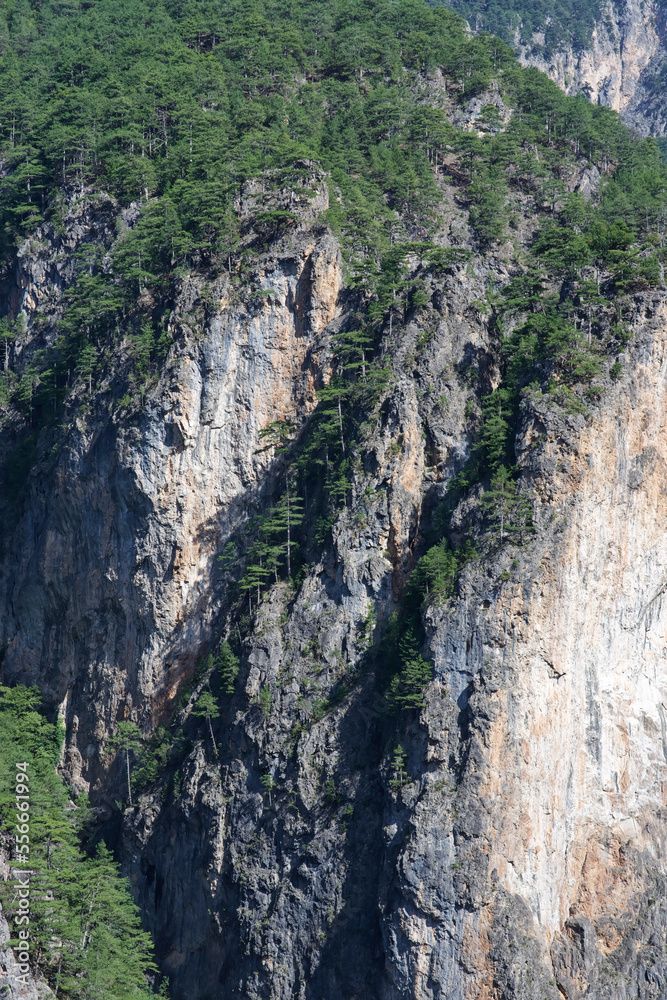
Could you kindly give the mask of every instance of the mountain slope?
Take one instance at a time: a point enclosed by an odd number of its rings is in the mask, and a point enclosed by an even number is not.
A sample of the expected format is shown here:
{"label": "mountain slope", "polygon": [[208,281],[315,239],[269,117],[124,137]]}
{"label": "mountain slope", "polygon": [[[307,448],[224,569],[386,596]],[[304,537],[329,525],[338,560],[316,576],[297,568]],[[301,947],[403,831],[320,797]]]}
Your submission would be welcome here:
{"label": "mountain slope", "polygon": [[664,137],[667,126],[664,110],[664,85],[667,63],[667,30],[662,5],[652,2],[644,3],[628,0],[622,3],[592,4],[577,5],[576,10],[570,10],[567,5],[517,3],[511,8],[474,3],[452,3],[453,8],[461,12],[475,31],[490,31],[498,34],[515,49],[522,64],[534,66],[543,71],[568,94],[582,93],[594,103],[609,107],[620,113],[626,123],[640,134]]}
{"label": "mountain slope", "polygon": [[[74,792],[90,791],[97,830],[123,861],[173,997],[516,998],[660,996],[664,988],[664,572],[664,167],[652,142],[633,139],[612,111],[565,95],[534,69],[522,69],[497,38],[468,38],[455,15],[414,3],[278,8],[135,4],[62,7],[12,7],[13,46],[27,53],[18,86],[5,116],[2,455],[4,536],[0,577],[3,683],[36,683],[67,727],[60,770]],[[84,93],[98,113],[63,151],[51,131]],[[68,41],[72,9],[78,63],[46,57]],[[123,721],[135,740],[125,755],[109,740]],[[19,144],[10,105],[26,110]],[[55,979],[57,953],[43,967]]]}

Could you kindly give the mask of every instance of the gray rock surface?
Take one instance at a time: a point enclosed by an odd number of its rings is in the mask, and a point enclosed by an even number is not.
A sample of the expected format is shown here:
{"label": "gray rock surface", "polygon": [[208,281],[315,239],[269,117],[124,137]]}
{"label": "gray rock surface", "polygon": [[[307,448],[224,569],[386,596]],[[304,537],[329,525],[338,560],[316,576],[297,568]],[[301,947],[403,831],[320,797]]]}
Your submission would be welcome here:
{"label": "gray rock surface", "polygon": [[515,48],[523,65],[532,65],[546,73],[568,94],[584,93],[593,103],[607,106],[620,113],[625,122],[642,135],[664,136],[667,132],[667,115],[661,78],[667,65],[667,27],[663,5],[653,0],[614,0],[603,5],[601,17],[594,26],[590,43],[582,51],[568,45],[550,53],[545,50],[543,34],[536,34],[529,45],[521,45],[517,36]]}
{"label": "gray rock surface", "polygon": [[[374,611],[376,645],[450,481],[470,455],[482,395],[499,382],[498,346],[479,305],[489,284],[508,277],[501,257],[475,261],[424,285],[431,299],[388,340],[396,377],[388,398],[368,417],[347,506],[339,513],[329,544],[296,589],[281,581],[269,590],[243,640],[238,686],[213,724],[218,751],[182,710],[182,756],[121,815],[116,808],[123,782],[103,744],[119,719],[134,718],[147,733],[172,715],[201,655],[232,625],[220,551],[275,489],[271,454],[259,451],[259,432],[279,416],[303,426],[330,371],[330,338],[351,310],[336,238],[307,208],[294,230],[262,254],[241,288],[228,281],[182,280],[170,321],[174,341],[165,370],[140,407],[104,409],[104,385],[52,461],[36,464],[18,522],[1,553],[0,596],[4,680],[40,683],[67,723],[63,773],[78,790],[89,787],[99,818],[118,831],[118,846],[175,1000],[231,997],[312,1000],[535,1000],[586,997],[625,1000],[665,995],[665,886],[667,496],[667,295],[637,295],[622,381],[607,388],[590,417],[568,416],[543,400],[525,404],[517,447],[523,483],[533,489],[535,532],[523,547],[489,549],[465,567],[454,598],[425,612],[425,653],[436,667],[422,712],[392,717],[368,668],[369,612]],[[22,349],[29,352],[52,328],[34,318],[58,316],[51,268],[57,249],[47,232],[42,245],[19,261],[16,291],[29,320]],[[391,756],[399,742],[406,752],[405,781],[392,780]],[[454,511],[452,531],[464,534],[475,504]]]}
{"label": "gray rock surface", "polygon": [[9,945],[11,935],[8,923],[0,907],[0,994],[4,1000],[48,1000],[55,995],[45,983],[36,979],[22,968],[16,958],[14,951]]}

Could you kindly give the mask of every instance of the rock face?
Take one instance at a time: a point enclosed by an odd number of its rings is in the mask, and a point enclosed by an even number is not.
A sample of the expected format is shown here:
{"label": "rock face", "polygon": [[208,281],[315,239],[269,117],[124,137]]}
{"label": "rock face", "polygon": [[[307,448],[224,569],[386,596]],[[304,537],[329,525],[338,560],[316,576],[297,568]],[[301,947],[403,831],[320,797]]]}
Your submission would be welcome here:
{"label": "rock face", "polygon": [[[476,281],[466,288],[460,277],[449,285],[437,332],[419,360],[418,375],[398,385],[386,426],[377,429],[367,461],[373,498],[364,509],[364,527],[343,517],[328,561],[314,569],[288,613],[290,595],[279,586],[265,605],[247,649],[242,705],[231,704],[220,732],[220,766],[201,742],[183,764],[181,796],[165,808],[152,798],[125,816],[125,852],[150,926],[161,943],[175,997],[188,996],[194,976],[205,996],[236,989],[248,997],[519,998],[664,996],[667,911],[664,902],[665,786],[665,586],[667,566],[664,423],[667,382],[667,299],[663,294],[637,303],[637,342],[627,360],[629,373],[592,422],[526,411],[518,453],[538,496],[536,537],[512,564],[507,556],[465,572],[458,601],[428,614],[428,649],[437,669],[420,720],[395,733],[363,673],[340,703],[321,717],[316,698],[331,695],[361,664],[363,624],[371,601],[382,617],[392,606],[393,567],[385,556],[390,537],[396,553],[404,552],[415,538],[422,509],[440,488],[437,475],[458,466],[465,451],[464,390],[451,386],[447,419],[429,402],[426,387],[461,364],[474,344],[492,365],[483,326],[470,310]],[[401,789],[390,787],[390,751],[399,738],[407,753],[407,780]],[[436,473],[427,467],[421,427],[437,451]],[[419,330],[407,328],[402,351],[412,352]],[[403,453],[387,457],[388,444],[403,434]],[[270,708],[259,707],[259,690],[270,691]],[[270,775],[274,789],[268,797],[261,776]]]}
{"label": "rock face", "polygon": [[[515,579],[502,582],[470,574],[457,608],[430,612],[430,646],[438,677],[423,718],[427,736],[422,750],[433,771],[422,776],[418,810],[411,810],[412,838],[400,853],[401,899],[394,902],[391,924],[396,950],[414,954],[414,968],[403,958],[403,983],[421,997],[438,996],[429,984],[450,970],[451,996],[492,996],[492,983],[514,997],[562,996],[662,996],[665,988],[665,914],[661,896],[664,875],[666,758],[664,736],[667,541],[663,529],[665,513],[663,423],[665,418],[667,301],[663,295],[639,306],[633,372],[591,426],[567,433],[544,414],[526,416],[524,462],[532,471],[540,501],[540,536],[519,560]],[[452,762],[460,759],[461,777],[454,788],[447,788]],[[452,941],[464,969],[452,971]],[[530,451],[537,432],[541,443]]]}
{"label": "rock face", "polygon": [[[88,762],[97,752],[100,739],[116,716],[162,718],[219,610],[211,583],[219,571],[215,556],[226,536],[258,507],[266,477],[268,457],[259,453],[259,431],[273,420],[288,416],[301,421],[315,403],[315,382],[324,366],[322,332],[335,317],[342,280],[338,246],[326,229],[305,225],[284,249],[268,258],[248,282],[253,290],[243,301],[238,289],[223,280],[204,291],[200,285],[185,282],[170,320],[175,346],[159,394],[132,420],[121,410],[102,421],[79,422],[70,435],[46,481],[33,483],[33,500],[20,524],[4,564],[5,609],[0,627],[7,678],[40,683],[69,719],[75,711],[81,720],[80,732],[96,737],[79,748]],[[20,267],[17,284],[24,289],[20,305],[27,314],[48,306],[52,288],[49,276],[57,248],[48,243],[45,258]]]}
{"label": "rock face", "polygon": [[[9,943],[12,936],[9,924],[0,905],[0,994],[4,1000],[48,1000],[55,995],[44,982],[23,970],[17,959],[17,949],[10,947]],[[3,833],[0,837],[0,876],[4,882],[13,876],[10,863],[11,853],[10,837]]]}
{"label": "rock face", "polygon": [[664,136],[667,129],[667,115],[664,109],[663,89],[659,79],[667,62],[667,30],[662,6],[654,1],[627,0],[623,3],[609,3],[593,29],[590,45],[580,51],[567,47],[550,54],[545,53],[542,35],[535,35],[531,46],[517,44],[519,59],[525,65],[532,65],[545,72],[568,94],[585,93],[593,103],[609,107],[619,112],[627,124],[643,135]]}
{"label": "rock face", "polygon": [[[174,998],[453,1000],[664,997],[667,991],[665,874],[667,761],[667,450],[667,294],[638,295],[622,381],[609,387],[589,419],[526,403],[516,447],[523,482],[533,490],[535,531],[524,547],[502,548],[466,565],[455,598],[427,610],[425,648],[436,669],[421,713],[388,715],[369,666],[369,646],[379,639],[451,477],[461,469],[471,448],[480,397],[498,382],[499,352],[481,307],[487,284],[507,281],[502,259],[460,266],[423,286],[430,305],[412,313],[389,345],[397,381],[364,428],[364,448],[353,469],[349,501],[332,527],[332,539],[296,588],[283,581],[271,588],[244,634],[238,686],[213,725],[216,743],[181,710],[182,756],[121,815],[113,805],[120,793],[102,744],[118,719],[135,718],[147,733],[169,717],[201,654],[228,628],[227,576],[218,559],[226,543],[271,496],[278,468],[261,446],[260,431],[281,416],[303,426],[330,371],[330,337],[351,311],[337,240],[318,217],[328,198],[322,177],[316,180],[318,205],[303,205],[293,229],[261,254],[243,283],[184,281],[169,319],[174,341],[165,371],[140,407],[103,410],[104,385],[53,461],[34,469],[18,525],[4,545],[1,578],[3,680],[39,683],[60,710],[68,731],[63,770],[77,790],[88,786],[100,816],[114,812],[119,847]],[[58,250],[47,232],[37,256],[22,260],[13,292],[29,317],[26,351],[35,347],[35,314],[54,310],[46,280]],[[390,761],[399,743],[407,756],[400,781]],[[248,213],[258,191],[246,191]],[[454,511],[453,531],[466,513]]]}
{"label": "rock face", "polygon": [[8,947],[10,936],[9,926],[0,909],[0,989],[5,1000],[50,1000],[54,995],[45,983],[28,976],[23,975],[12,948]]}

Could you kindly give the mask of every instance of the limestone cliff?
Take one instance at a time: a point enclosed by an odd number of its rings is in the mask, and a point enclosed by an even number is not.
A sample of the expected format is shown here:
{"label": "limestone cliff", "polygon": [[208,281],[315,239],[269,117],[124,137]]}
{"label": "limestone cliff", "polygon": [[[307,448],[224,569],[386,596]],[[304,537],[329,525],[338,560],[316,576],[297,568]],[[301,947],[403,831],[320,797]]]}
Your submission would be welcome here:
{"label": "limestone cliff", "polygon": [[[434,770],[415,787],[416,801],[403,815],[415,832],[399,854],[404,889],[391,908],[391,937],[411,945],[414,965],[403,962],[403,981],[414,983],[415,996],[436,996],[428,984],[449,966],[453,939],[465,974],[449,996],[493,996],[492,983],[510,996],[662,996],[665,987],[664,920],[665,766],[665,573],[663,424],[665,409],[665,297],[637,304],[638,341],[632,359],[632,376],[612,395],[594,426],[565,429],[545,413],[525,414],[521,461],[533,477],[540,500],[540,536],[503,583],[492,575],[469,575],[456,608],[430,614],[430,646],[439,674],[423,719],[425,731],[420,751]],[[457,787],[446,790],[444,764],[458,758],[463,776]],[[450,888],[434,872],[449,872]]]}
{"label": "limestone cliff", "polygon": [[[666,481],[667,292],[636,293],[624,375],[585,416],[526,399],[515,447],[523,486],[532,491],[535,531],[522,547],[489,547],[463,569],[455,595],[427,609],[425,653],[436,666],[422,711],[390,717],[368,664],[449,483],[471,453],[481,397],[498,383],[501,350],[483,302],[487,289],[508,280],[506,260],[493,252],[423,281],[426,298],[387,339],[396,380],[364,427],[364,448],[352,468],[350,498],[298,587],[278,581],[245,623],[237,688],[214,723],[215,749],[206,730],[187,729],[189,712],[205,677],[198,674],[190,697],[178,702],[215,637],[238,627],[227,600],[231,576],[218,557],[274,490],[277,465],[261,447],[260,431],[281,416],[303,427],[330,375],[331,337],[355,309],[355,294],[346,287],[338,241],[320,217],[329,196],[324,176],[313,169],[313,194],[297,206],[291,191],[269,195],[293,209],[294,227],[260,254],[241,282],[182,280],[169,317],[172,343],[166,367],[139,404],[110,405],[104,383],[52,455],[45,440],[1,560],[3,679],[40,684],[68,726],[62,771],[77,788],[89,787],[101,829],[119,848],[174,998],[230,997],[321,1000],[604,998],[661,997],[667,988],[665,878],[667,584]],[[63,236],[47,229],[18,259],[9,295],[29,321],[17,350],[32,351],[51,335],[67,274],[57,259],[91,229],[111,241],[115,206],[74,206]],[[103,742],[119,719],[136,719],[147,734],[172,716],[186,733],[181,758],[121,814],[116,804],[122,784]],[[451,512],[453,534],[475,515],[474,497]],[[391,756],[399,739],[406,755],[403,778],[392,777]],[[463,234],[464,214],[451,198],[449,226]],[[250,185],[239,207],[251,217],[258,191]]]}
{"label": "limestone cliff", "polygon": [[[335,318],[341,281],[338,247],[328,232],[311,224],[328,197],[320,177],[319,199],[308,201],[301,232],[256,271],[241,290],[224,280],[205,288],[195,280],[182,283],[170,321],[175,344],[158,392],[141,413],[111,412],[101,402],[99,411],[72,427],[44,481],[31,481],[33,499],[11,542],[12,554],[4,563],[7,610],[1,623],[7,677],[39,682],[68,716],[75,699],[83,733],[99,740],[119,713],[153,723],[163,718],[220,609],[213,582],[220,575],[215,556],[219,544],[259,505],[268,459],[258,452],[260,429],[279,416],[302,420],[314,403],[314,383],[322,367],[323,331]],[[15,286],[20,308],[33,319],[50,311],[54,290],[52,261],[63,249],[48,232],[40,257],[18,258]],[[94,739],[79,748],[90,768],[100,748]],[[27,351],[44,341],[29,324],[25,338]],[[78,233],[72,224],[67,233],[73,243]],[[88,234],[97,222],[87,217]]]}
{"label": "limestone cliff", "polygon": [[664,107],[662,78],[667,61],[667,32],[663,7],[652,0],[645,3],[638,0],[628,0],[624,3],[608,3],[593,29],[590,44],[581,50],[566,46],[550,53],[545,52],[543,33],[534,34],[531,45],[521,45],[517,35],[516,46],[520,61],[525,65],[533,65],[545,72],[568,94],[584,93],[591,101],[618,111],[626,122],[641,134],[661,136],[666,135],[667,123]]}

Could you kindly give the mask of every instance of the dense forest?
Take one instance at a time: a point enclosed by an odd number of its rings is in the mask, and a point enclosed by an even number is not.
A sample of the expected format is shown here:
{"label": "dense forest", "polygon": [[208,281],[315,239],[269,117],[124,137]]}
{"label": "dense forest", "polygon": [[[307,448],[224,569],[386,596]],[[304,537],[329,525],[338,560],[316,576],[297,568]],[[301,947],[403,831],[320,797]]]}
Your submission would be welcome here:
{"label": "dense forest", "polygon": [[[110,238],[82,242],[58,323],[27,331],[22,313],[0,318],[0,417],[16,436],[3,471],[11,517],[18,517],[32,463],[58,451],[74,419],[95,405],[95,419],[140,412],[172,349],[169,317],[179,283],[190,274],[225,275],[241,294],[254,262],[299,225],[295,212],[259,209],[248,226],[239,213],[244,187],[253,177],[312,198],[316,177],[325,176],[331,206],[319,221],[339,238],[351,301],[350,320],[332,341],[331,380],[317,387],[318,405],[305,431],[279,420],[263,431],[262,446],[275,458],[273,499],[217,557],[234,606],[234,631],[199,662],[195,683],[182,693],[180,709],[200,683],[191,716],[147,739],[135,728],[122,726],[114,748],[127,760],[127,801],[171,771],[170,795],[179,796],[177,767],[198,733],[217,756],[213,724],[235,688],[244,637],[267,590],[281,579],[296,590],[343,509],[363,506],[353,486],[362,465],[368,425],[397,381],[391,352],[408,320],[434,312],[434,288],[445,275],[464,272],[472,260],[501,261],[513,276],[478,303],[498,342],[499,382],[470,416],[475,444],[425,531],[420,556],[379,646],[372,648],[374,620],[368,617],[366,671],[373,671],[388,716],[419,709],[433,667],[422,657],[424,607],[451,598],[462,567],[485,551],[525,541],[533,532],[530,492],[520,480],[513,443],[522,405],[543,405],[589,419],[607,388],[622,375],[621,354],[630,337],[629,303],[634,292],[664,286],[667,171],[655,141],[635,139],[612,111],[564,95],[539,72],[520,68],[505,41],[485,32],[471,36],[457,11],[412,0],[287,0],[190,0],[7,0],[0,10],[0,277],[9,278],[19,249],[60,233],[73,204],[113,203],[119,225]],[[1,695],[0,748],[17,743],[35,770],[37,877],[59,878],[57,899],[39,912],[38,963],[61,996],[139,998],[149,993],[142,974],[153,971],[148,942],[116,866],[105,847],[88,842],[86,802],[71,803],[54,772],[62,734],[40,714],[38,692],[16,688]],[[527,36],[550,18],[549,45],[565,38],[572,4],[520,9]],[[446,519],[460,497],[475,494],[477,517],[464,544],[449,545]],[[510,39],[519,21],[518,6],[486,7],[481,26]],[[441,203],[447,187],[468,215],[466,232],[448,233]],[[575,43],[581,45],[598,7],[577,8]],[[340,701],[360,676],[351,673],[333,694]],[[90,934],[84,918],[93,901],[100,911]],[[403,750],[397,746],[393,780],[401,784]],[[474,22],[475,5],[460,3],[456,10]],[[584,175],[591,180],[588,193],[573,190]],[[332,707],[331,697],[317,702],[320,717]]]}

